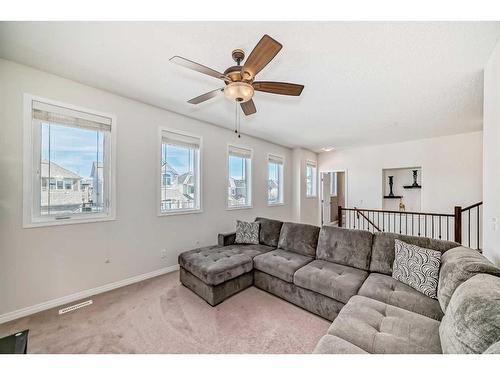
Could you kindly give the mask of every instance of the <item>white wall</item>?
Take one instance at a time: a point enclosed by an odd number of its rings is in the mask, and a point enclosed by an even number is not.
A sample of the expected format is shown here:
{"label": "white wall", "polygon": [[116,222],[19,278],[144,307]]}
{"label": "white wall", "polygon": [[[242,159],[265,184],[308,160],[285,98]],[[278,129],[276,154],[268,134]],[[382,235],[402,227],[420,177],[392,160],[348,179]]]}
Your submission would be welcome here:
{"label": "white wall", "polygon": [[[1,173],[0,186],[0,315],[22,308],[177,264],[177,257],[180,252],[199,246],[215,244],[217,233],[234,230],[236,218],[251,220],[257,215],[286,220],[291,220],[292,182],[292,150],[247,136],[237,139],[232,131],[220,128],[20,65],[0,59],[0,168]],[[23,93],[27,93],[117,115],[117,221],[26,229],[22,229],[22,181]],[[158,133],[158,126],[166,126],[203,136],[203,213],[162,217],[156,216],[156,177]],[[226,148],[228,142],[249,146],[254,149],[253,172],[253,209],[226,211]],[[285,206],[267,207],[267,156],[268,152],[285,156]],[[160,251],[167,248],[167,259],[160,259]],[[104,263],[107,257],[111,263]]]}
{"label": "white wall", "polygon": [[422,166],[422,211],[444,213],[453,213],[453,207],[457,205],[466,206],[482,200],[482,131],[462,134],[398,143],[333,151],[319,155],[319,171],[325,171],[347,169],[348,200],[347,207],[354,207],[378,209],[382,208],[383,185],[382,181],[383,169]]}
{"label": "white wall", "polygon": [[306,197],[306,161],[313,161],[317,163],[317,154],[308,150],[298,148],[294,148],[292,153],[293,165],[293,196],[294,198],[292,203],[293,209],[293,221],[298,222],[315,225],[319,225],[320,221],[319,210],[319,184],[318,180],[319,172],[317,174],[317,181],[316,185],[317,189],[317,197]]}
{"label": "white wall", "polygon": [[496,46],[485,69],[484,76],[484,105],[483,140],[484,154],[483,174],[484,178],[483,187],[484,206],[483,213],[484,233],[483,231],[484,254],[492,260],[498,265],[500,265],[500,233],[499,229],[500,211],[500,41]]}

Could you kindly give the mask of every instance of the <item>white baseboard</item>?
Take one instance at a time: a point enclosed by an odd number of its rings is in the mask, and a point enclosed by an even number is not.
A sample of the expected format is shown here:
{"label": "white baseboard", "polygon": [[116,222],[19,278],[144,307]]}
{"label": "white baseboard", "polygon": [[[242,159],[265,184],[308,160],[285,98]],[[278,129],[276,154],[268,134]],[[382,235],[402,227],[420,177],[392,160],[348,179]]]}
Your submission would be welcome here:
{"label": "white baseboard", "polygon": [[85,298],[125,286],[167,273],[173,272],[179,269],[178,265],[171,266],[140,275],[131,277],[123,280],[111,283],[98,287],[82,291],[69,295],[17,310],[0,315],[0,324],[45,310],[46,310],[79,300]]}

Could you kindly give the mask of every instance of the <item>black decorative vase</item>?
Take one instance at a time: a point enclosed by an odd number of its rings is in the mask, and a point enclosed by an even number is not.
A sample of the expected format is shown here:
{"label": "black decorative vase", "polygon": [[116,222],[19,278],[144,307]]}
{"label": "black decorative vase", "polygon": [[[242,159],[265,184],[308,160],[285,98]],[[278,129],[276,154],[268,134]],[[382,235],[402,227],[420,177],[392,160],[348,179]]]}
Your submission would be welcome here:
{"label": "black decorative vase", "polygon": [[388,176],[389,182],[390,191],[388,196],[390,197],[394,197],[393,188],[393,177],[395,176]]}
{"label": "black decorative vase", "polygon": [[415,187],[421,187],[418,185],[417,178],[418,174],[418,170],[413,170],[413,179],[414,181],[412,186]]}

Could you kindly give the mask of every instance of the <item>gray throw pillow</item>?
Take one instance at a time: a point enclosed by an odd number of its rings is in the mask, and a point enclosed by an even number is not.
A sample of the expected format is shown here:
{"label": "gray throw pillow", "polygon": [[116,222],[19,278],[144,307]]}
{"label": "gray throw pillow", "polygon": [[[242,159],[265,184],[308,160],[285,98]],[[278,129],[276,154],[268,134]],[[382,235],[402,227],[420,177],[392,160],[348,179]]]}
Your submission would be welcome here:
{"label": "gray throw pillow", "polygon": [[235,243],[242,244],[259,244],[259,235],[260,223],[256,222],[246,222],[237,220],[236,231]]}
{"label": "gray throw pillow", "polygon": [[438,251],[422,248],[418,246],[405,243],[395,238],[395,258],[393,266],[393,272],[392,277],[408,285],[427,296],[432,298],[437,299],[437,291],[439,275],[439,271],[441,260],[441,253]]}

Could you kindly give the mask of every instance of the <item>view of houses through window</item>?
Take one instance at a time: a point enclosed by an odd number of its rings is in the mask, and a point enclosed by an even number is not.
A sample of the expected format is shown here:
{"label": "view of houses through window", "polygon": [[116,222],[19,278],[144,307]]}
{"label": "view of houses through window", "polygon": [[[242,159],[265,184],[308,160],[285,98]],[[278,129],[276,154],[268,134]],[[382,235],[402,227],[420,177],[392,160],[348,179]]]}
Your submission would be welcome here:
{"label": "view of houses through window", "polygon": [[66,113],[56,113],[62,109],[54,107],[55,112],[50,111],[51,105],[40,104],[43,108],[33,110],[33,123],[36,136],[34,143],[38,145],[35,149],[40,151],[35,155],[36,164],[34,169],[35,173],[33,182],[35,187],[34,206],[34,216],[41,217],[70,217],[76,214],[101,213],[106,211],[107,195],[107,182],[103,171],[108,149],[110,125],[83,120],[80,118],[71,116]]}
{"label": "view of houses through window", "polygon": [[186,136],[165,130],[162,134],[161,159],[161,176],[160,199],[160,212],[172,212],[182,210],[192,210],[200,208],[199,201],[198,175],[199,167],[199,146],[200,142],[198,138]]}
{"label": "view of houses through window", "polygon": [[229,146],[228,153],[228,208],[246,207],[251,205],[251,150],[249,150],[233,146]]}
{"label": "view of houses through window", "polygon": [[283,159],[280,157],[272,155],[269,155],[268,164],[268,204],[283,204]]}
{"label": "view of houses through window", "polygon": [[317,195],[317,171],[316,164],[312,162],[307,162],[306,165],[306,196],[309,197],[316,197]]}

